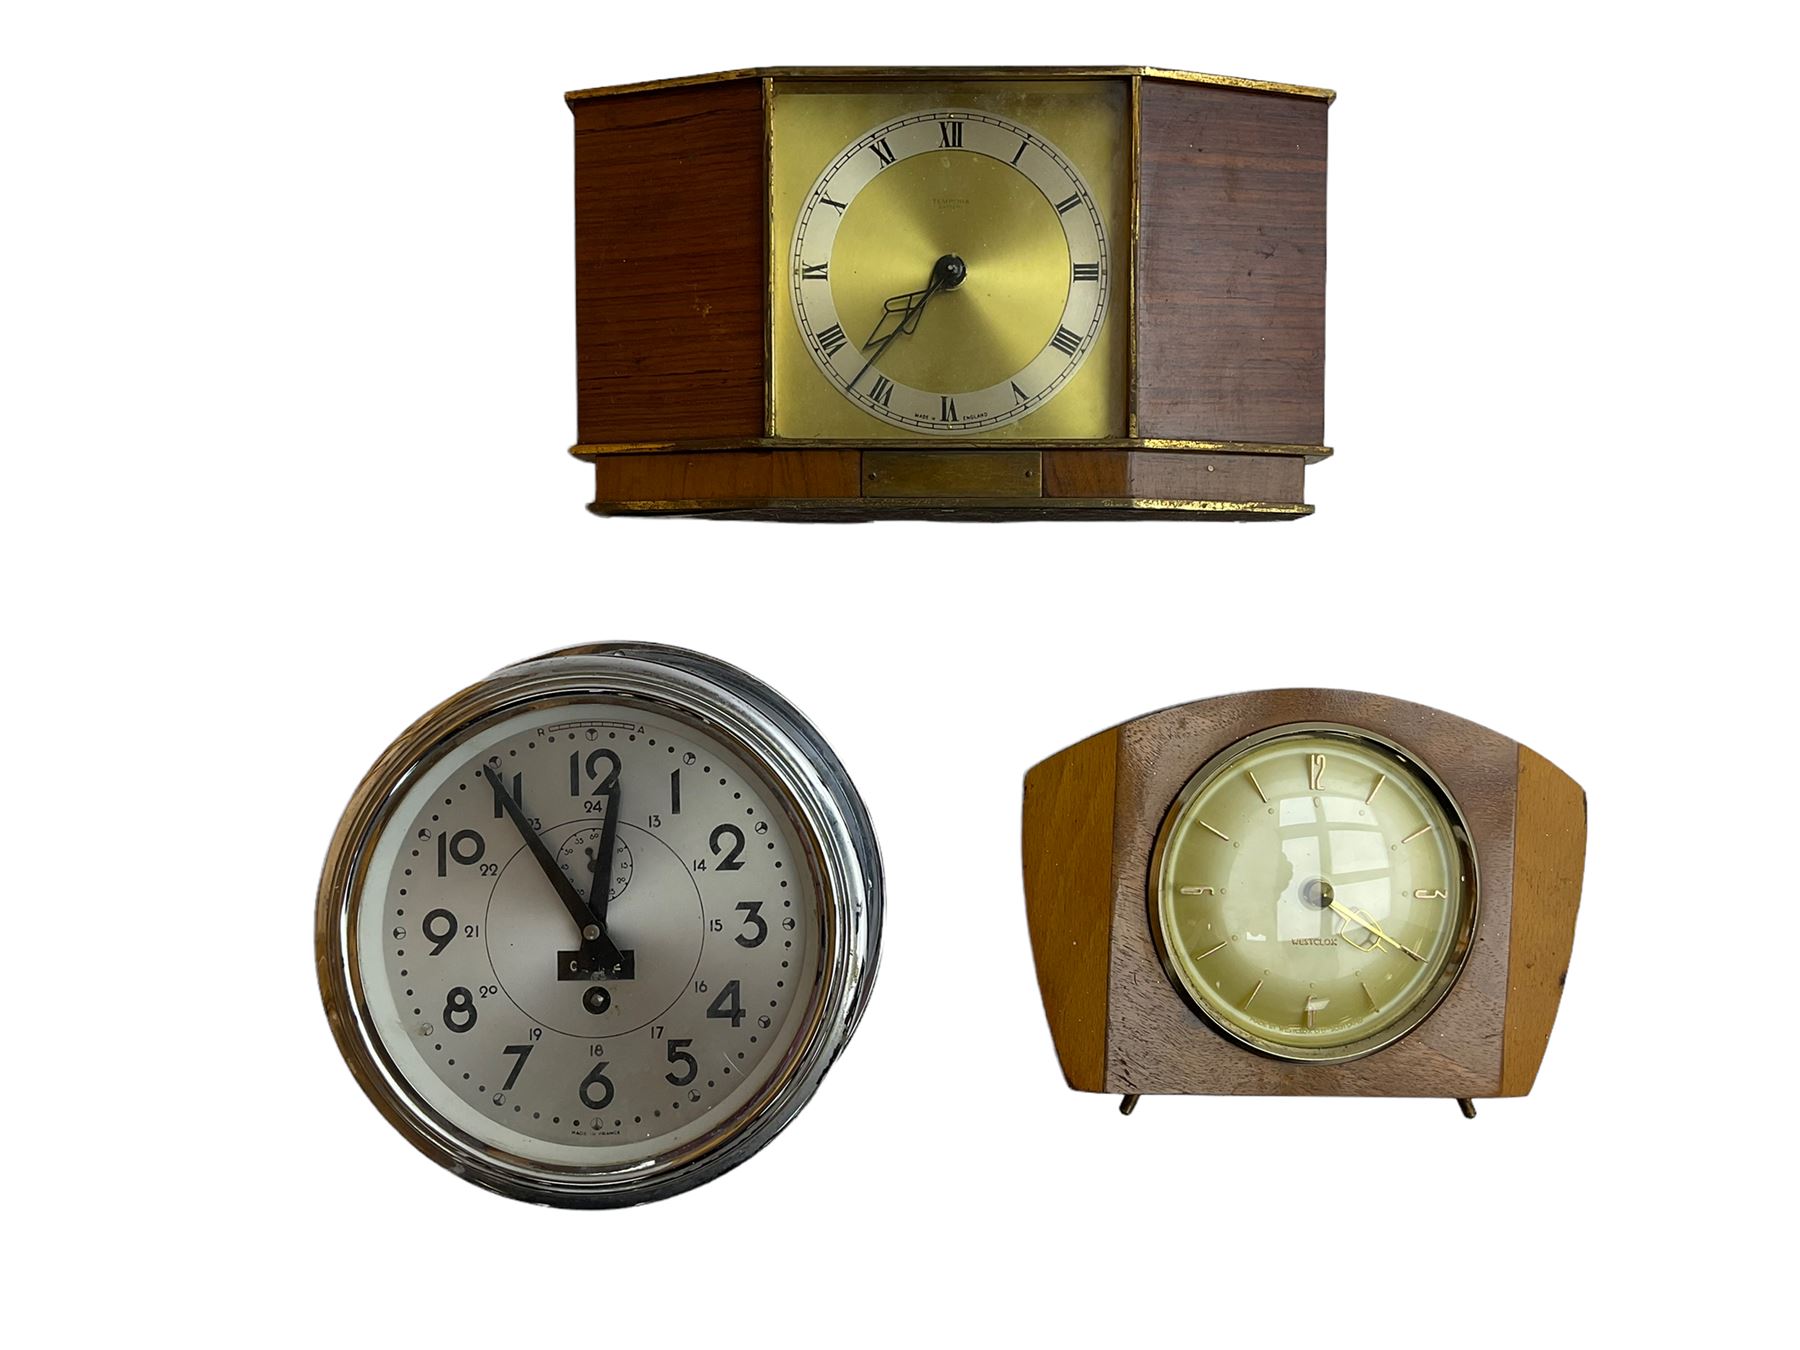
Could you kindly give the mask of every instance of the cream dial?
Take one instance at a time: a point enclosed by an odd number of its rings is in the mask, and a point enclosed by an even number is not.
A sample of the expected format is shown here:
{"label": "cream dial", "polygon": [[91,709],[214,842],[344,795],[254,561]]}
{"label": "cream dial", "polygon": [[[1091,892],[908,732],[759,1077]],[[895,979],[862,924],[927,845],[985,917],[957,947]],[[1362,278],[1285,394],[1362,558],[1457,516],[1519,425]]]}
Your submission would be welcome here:
{"label": "cream dial", "polygon": [[1172,805],[1159,836],[1152,871],[1152,922],[1166,969],[1193,1006],[1226,1033],[1263,1052],[1295,1059],[1344,1060],[1377,1050],[1418,1025],[1449,989],[1467,952],[1476,912],[1475,876],[1467,836],[1453,804],[1422,765],[1391,744],[1348,728],[1313,726],[1276,729],[1233,747],[1201,770]]}

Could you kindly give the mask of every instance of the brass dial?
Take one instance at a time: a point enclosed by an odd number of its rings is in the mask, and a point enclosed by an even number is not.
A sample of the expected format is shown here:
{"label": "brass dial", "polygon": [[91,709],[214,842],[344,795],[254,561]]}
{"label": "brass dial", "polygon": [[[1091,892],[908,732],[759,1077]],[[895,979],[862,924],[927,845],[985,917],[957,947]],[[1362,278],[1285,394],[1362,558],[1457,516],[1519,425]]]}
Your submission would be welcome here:
{"label": "brass dial", "polygon": [[1069,157],[1027,124],[968,107],[913,111],[872,128],[833,156],[807,194],[793,230],[787,276],[795,317],[810,356],[827,379],[864,412],[894,426],[934,435],[969,436],[1017,422],[1042,408],[1066,387],[1096,345],[1113,279],[1104,209]]}
{"label": "brass dial", "polygon": [[1215,758],[1189,781],[1163,821],[1151,869],[1151,920],[1167,973],[1195,1008],[1228,1035],[1264,1053],[1294,1059],[1341,1062],[1394,1042],[1430,1014],[1453,983],[1470,946],[1476,914],[1476,877],[1466,829],[1453,802],[1424,766],[1390,743],[1354,729],[1321,725],[1281,727],[1248,739]]}

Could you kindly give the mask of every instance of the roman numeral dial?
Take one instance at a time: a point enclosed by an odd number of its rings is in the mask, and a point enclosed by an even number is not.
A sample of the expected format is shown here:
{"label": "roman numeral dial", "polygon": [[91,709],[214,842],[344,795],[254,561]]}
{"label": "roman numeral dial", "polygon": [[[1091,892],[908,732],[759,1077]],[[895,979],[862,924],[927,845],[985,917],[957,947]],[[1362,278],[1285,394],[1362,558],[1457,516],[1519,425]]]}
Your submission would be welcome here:
{"label": "roman numeral dial", "polygon": [[960,438],[977,437],[1030,418],[1070,389],[1105,332],[1114,275],[1108,211],[1070,155],[1027,123],[976,107],[923,107],[865,130],[829,157],[802,198],[783,250],[794,330],[818,375],[870,420],[870,436],[888,428]]}

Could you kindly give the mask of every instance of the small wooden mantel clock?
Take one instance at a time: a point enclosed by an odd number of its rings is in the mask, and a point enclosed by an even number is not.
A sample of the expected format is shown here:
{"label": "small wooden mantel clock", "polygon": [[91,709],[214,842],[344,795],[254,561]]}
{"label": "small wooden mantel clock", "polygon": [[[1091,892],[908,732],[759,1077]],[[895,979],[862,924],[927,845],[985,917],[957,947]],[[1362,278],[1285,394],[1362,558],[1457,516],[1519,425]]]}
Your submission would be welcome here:
{"label": "small wooden mantel clock", "polygon": [[1305,515],[1304,467],[1331,453],[1322,443],[1327,90],[1145,68],[756,70],[574,92],[579,441],[571,452],[595,466],[595,512],[856,519],[899,516],[1287,519]]}
{"label": "small wooden mantel clock", "polygon": [[1042,996],[1065,1079],[1077,1090],[1123,1093],[1127,1112],[1144,1093],[1429,1096],[1455,1097],[1471,1117],[1474,1097],[1522,1096],[1532,1088],[1553,1025],[1572,945],[1585,853],[1585,797],[1579,786],[1539,754],[1482,727],[1423,706],[1368,694],[1306,689],[1238,694],[1159,711],[1097,734],[1035,766],[1025,777],[1023,844],[1027,911]]}

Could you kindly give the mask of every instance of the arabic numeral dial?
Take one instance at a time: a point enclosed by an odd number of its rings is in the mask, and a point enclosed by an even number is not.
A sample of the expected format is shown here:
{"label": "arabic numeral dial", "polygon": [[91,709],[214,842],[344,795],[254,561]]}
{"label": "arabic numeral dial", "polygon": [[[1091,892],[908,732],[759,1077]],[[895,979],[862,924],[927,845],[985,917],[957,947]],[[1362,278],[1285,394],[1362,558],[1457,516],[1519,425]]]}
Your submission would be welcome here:
{"label": "arabic numeral dial", "polygon": [[707,1129],[710,1116],[775,1070],[800,1030],[820,957],[820,902],[800,831],[746,753],[707,729],[658,709],[578,701],[513,713],[468,738],[457,751],[430,766],[389,827],[362,935],[379,968],[369,987],[405,1046],[403,1065],[458,1124],[496,1148],[554,1163],[585,1147],[647,1157]]}

